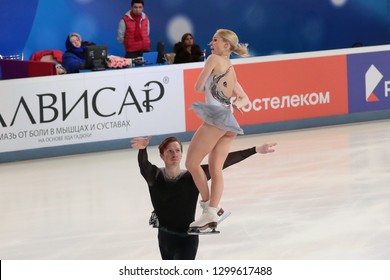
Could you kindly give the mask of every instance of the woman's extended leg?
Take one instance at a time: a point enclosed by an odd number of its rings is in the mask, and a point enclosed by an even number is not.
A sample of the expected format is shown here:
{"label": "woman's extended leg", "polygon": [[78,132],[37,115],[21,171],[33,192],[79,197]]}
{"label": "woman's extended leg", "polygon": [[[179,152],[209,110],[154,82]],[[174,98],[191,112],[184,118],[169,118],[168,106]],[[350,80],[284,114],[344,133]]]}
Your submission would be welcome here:
{"label": "woman's extended leg", "polygon": [[[219,210],[218,203],[222,195],[223,189],[222,167],[235,135],[235,133],[228,132],[207,124],[203,124],[195,134],[192,140],[187,154],[186,167],[190,172],[201,194],[202,200],[207,201],[211,197],[214,203],[205,208],[201,216],[197,220],[190,224],[190,232],[194,229],[200,231],[207,230],[207,228],[216,228],[219,218]],[[207,154],[209,154],[209,168],[212,179],[212,185],[211,196],[208,188],[207,179],[204,172],[200,166],[200,163]]]}
{"label": "woman's extended leg", "polygon": [[231,132],[227,132],[216,144],[213,150],[210,152],[208,160],[210,174],[212,179],[211,183],[210,196],[210,202],[209,206],[211,207],[218,208],[219,203],[221,199],[224,187],[224,183],[222,171],[224,163],[231,147],[233,141],[236,135],[236,134]]}
{"label": "woman's extended leg", "polygon": [[203,159],[211,152],[218,141],[226,132],[220,129],[210,125],[203,123],[198,129],[194,135],[190,143],[187,154],[185,166],[191,174],[198,189],[201,195],[202,201],[208,201],[210,198],[210,194],[205,173],[204,172],[200,165]]}

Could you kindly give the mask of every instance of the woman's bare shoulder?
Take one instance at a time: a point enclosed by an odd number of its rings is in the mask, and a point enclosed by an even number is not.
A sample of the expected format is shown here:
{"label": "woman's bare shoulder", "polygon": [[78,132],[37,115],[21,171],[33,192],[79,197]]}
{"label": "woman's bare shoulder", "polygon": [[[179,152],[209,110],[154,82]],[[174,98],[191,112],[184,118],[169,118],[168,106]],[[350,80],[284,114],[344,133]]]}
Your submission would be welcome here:
{"label": "woman's bare shoulder", "polygon": [[207,62],[210,58],[209,64],[214,66],[213,67],[214,71],[216,74],[224,72],[231,66],[231,63],[223,57],[218,55],[212,54],[208,57]]}

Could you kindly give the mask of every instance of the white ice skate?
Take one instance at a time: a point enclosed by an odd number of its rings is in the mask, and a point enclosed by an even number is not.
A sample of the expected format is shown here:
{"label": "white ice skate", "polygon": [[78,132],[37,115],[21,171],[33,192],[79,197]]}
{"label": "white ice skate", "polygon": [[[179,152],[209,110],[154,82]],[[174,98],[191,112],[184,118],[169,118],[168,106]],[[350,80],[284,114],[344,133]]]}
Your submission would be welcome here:
{"label": "white ice skate", "polygon": [[203,212],[199,219],[198,219],[191,223],[188,232],[188,234],[195,235],[203,234],[220,233],[216,229],[218,223],[218,219],[219,219],[217,214],[218,210],[217,208],[209,207],[207,207]]}
{"label": "white ice skate", "polygon": [[[231,212],[227,210],[226,211],[219,205],[218,204],[218,208],[219,210],[217,212],[218,218],[218,222],[217,220],[218,225],[224,220],[231,214]],[[202,201],[199,202],[201,208],[203,209],[202,214],[209,206],[209,201],[204,202]]]}

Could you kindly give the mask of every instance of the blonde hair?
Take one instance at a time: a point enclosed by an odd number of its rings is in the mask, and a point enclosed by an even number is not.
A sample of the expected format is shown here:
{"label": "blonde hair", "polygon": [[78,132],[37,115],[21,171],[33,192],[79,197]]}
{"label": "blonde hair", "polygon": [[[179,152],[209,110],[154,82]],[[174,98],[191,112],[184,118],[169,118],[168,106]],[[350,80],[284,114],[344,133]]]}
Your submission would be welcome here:
{"label": "blonde hair", "polygon": [[247,56],[249,55],[248,50],[248,44],[239,43],[239,41],[238,37],[235,32],[232,31],[227,29],[218,29],[216,33],[219,37],[221,37],[223,41],[228,42],[230,45],[230,50],[238,55],[243,56]]}

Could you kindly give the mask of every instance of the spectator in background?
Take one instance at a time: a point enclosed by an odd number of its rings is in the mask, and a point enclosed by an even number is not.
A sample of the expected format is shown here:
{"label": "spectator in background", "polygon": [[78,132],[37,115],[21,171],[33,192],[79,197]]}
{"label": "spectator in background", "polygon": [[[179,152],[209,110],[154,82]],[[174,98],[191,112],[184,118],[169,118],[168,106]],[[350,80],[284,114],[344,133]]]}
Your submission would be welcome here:
{"label": "spectator in background", "polygon": [[125,56],[127,58],[132,58],[141,57],[143,54],[143,52],[149,52],[151,43],[149,35],[150,31],[150,25],[149,20],[147,16],[143,11],[144,7],[144,0],[132,0],[131,5],[132,5],[131,9],[126,13],[120,21],[117,34],[117,39],[120,43],[124,45],[126,53]]}
{"label": "spectator in background", "polygon": [[62,57],[62,66],[66,69],[67,73],[78,73],[80,69],[84,69],[86,61],[85,58],[85,49],[82,43],[82,39],[80,35],[76,33],[70,33],[67,37],[65,42],[66,50]]}
{"label": "spectator in background", "polygon": [[175,58],[174,59],[174,64],[182,63],[197,62],[201,61],[202,59],[202,53],[200,48],[199,45],[195,44],[193,35],[190,33],[185,33],[182,37],[180,42],[176,43],[174,47]]}

